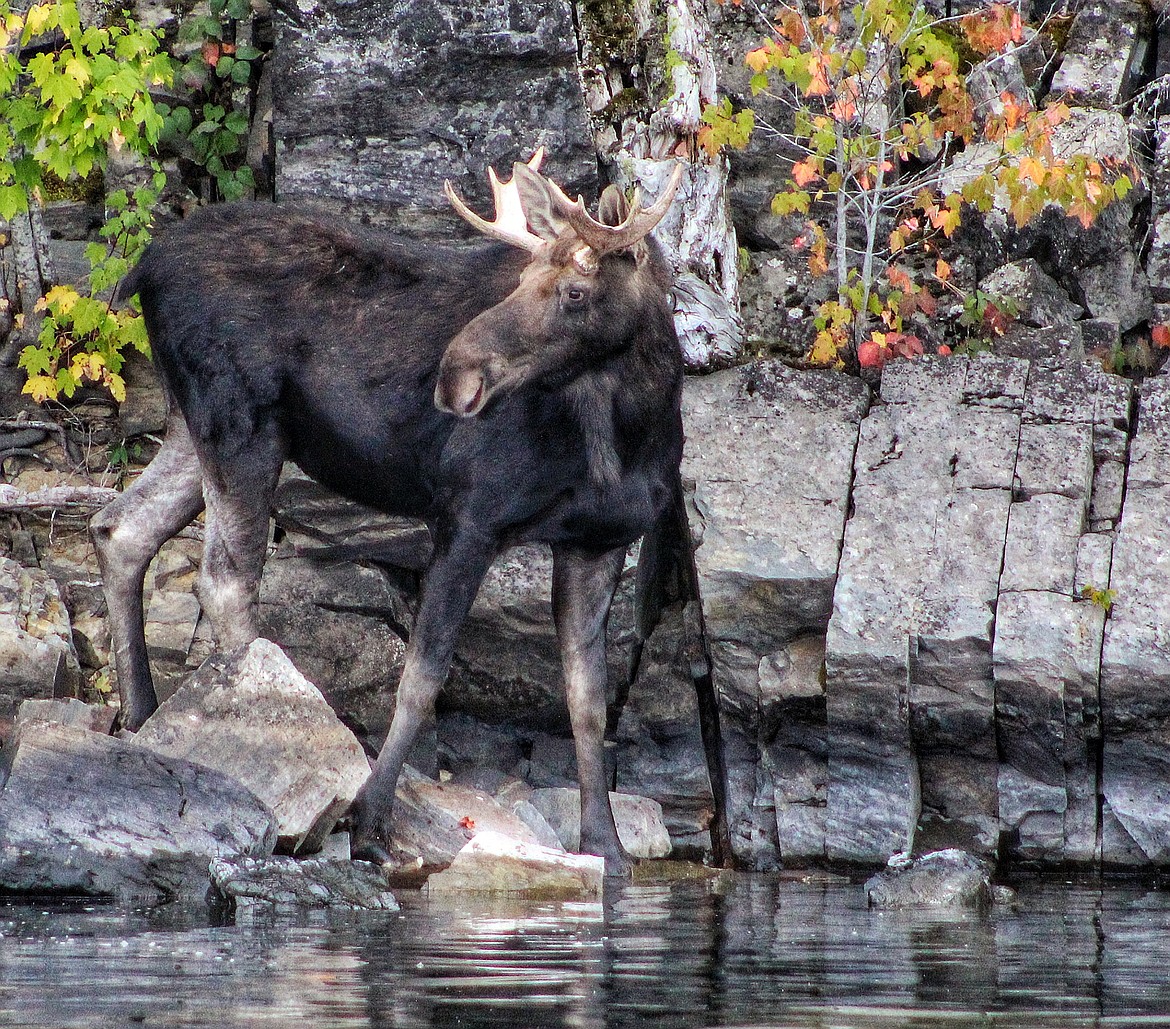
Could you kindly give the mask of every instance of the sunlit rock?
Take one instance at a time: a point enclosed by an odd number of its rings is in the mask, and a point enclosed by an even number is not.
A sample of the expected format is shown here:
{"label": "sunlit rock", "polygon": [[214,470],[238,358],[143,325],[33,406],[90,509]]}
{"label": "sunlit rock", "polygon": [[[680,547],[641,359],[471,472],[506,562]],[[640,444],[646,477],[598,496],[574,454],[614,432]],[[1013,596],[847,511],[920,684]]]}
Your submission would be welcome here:
{"label": "sunlit rock", "polygon": [[446,870],[430,876],[424,890],[431,895],[459,893],[490,893],[521,894],[536,897],[598,896],[602,891],[605,871],[603,858],[585,855],[570,854],[514,839],[496,832],[483,832],[468,842]]}

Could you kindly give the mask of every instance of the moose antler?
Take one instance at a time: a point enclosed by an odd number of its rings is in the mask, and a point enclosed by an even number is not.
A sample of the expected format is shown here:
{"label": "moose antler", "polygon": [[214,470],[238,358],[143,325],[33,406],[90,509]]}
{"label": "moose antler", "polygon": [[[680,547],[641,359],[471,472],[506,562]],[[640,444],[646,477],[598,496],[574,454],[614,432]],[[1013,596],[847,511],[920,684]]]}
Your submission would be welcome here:
{"label": "moose antler", "polygon": [[[490,223],[470,209],[457,194],[449,180],[444,181],[444,192],[457,213],[477,230],[490,237],[529,251],[534,251],[547,245],[545,241],[529,230],[514,175],[508,182],[500,182],[493,168],[489,167],[488,172],[492,188],[495,210],[495,219]],[[527,163],[527,167],[538,173],[545,151],[541,146]]]}
{"label": "moose antler", "polygon": [[574,202],[554,183],[548,180],[549,192],[561,215],[571,226],[584,243],[599,256],[631,247],[647,236],[665,215],[673,200],[682,179],[684,168],[680,162],[675,168],[665,190],[651,207],[642,208],[640,190],[636,190],[633,202],[626,218],[618,226],[610,226],[602,223],[589,214],[581,196]]}

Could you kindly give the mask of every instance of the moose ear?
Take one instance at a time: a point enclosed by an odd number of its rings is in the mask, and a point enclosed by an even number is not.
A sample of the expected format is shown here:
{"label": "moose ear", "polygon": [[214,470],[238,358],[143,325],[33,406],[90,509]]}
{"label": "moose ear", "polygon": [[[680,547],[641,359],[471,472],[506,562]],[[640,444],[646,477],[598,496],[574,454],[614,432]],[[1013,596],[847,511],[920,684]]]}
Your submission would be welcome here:
{"label": "moose ear", "polygon": [[629,212],[629,206],[622,191],[615,185],[611,184],[604,189],[599,202],[599,219],[602,224],[609,226],[618,226],[624,221]]}
{"label": "moose ear", "polygon": [[513,172],[523,211],[529,227],[533,233],[548,242],[554,242],[570,225],[560,213],[545,178],[525,164],[517,162],[514,166]]}

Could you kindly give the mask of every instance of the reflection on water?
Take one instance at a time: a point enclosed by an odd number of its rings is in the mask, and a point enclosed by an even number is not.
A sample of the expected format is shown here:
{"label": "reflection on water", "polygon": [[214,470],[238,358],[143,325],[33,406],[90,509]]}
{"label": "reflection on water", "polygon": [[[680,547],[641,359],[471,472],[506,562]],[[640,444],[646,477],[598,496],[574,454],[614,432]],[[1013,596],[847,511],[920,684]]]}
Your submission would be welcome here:
{"label": "reflection on water", "polygon": [[859,885],[800,883],[767,876],[728,875],[712,880],[641,883],[616,889],[600,903],[435,902],[404,892],[400,913],[244,912],[217,926],[203,905],[134,909],[78,903],[0,903],[0,1026],[287,1026],[307,1018],[318,1029],[436,1026],[580,1027],[627,1026],[891,1027],[1170,1026],[1170,893],[1127,887],[1045,882],[1021,887],[1019,905],[982,915],[870,912]]}

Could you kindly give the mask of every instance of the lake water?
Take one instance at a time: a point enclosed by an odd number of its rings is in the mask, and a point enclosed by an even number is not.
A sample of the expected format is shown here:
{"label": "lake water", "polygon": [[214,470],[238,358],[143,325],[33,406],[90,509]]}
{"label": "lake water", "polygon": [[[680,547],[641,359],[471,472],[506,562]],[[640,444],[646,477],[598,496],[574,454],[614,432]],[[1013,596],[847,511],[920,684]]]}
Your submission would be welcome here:
{"label": "lake water", "polygon": [[611,890],[602,903],[434,902],[417,893],[401,891],[398,914],[242,910],[227,918],[200,904],[172,904],[148,910],[75,901],[0,901],[0,1026],[91,1027],[132,1026],[279,1027],[297,1025],[325,1029],[445,1026],[573,1027],[634,1026],[843,1027],[1170,1027],[1170,892],[1115,883],[1044,881],[1020,885],[1018,904],[977,915],[869,911],[860,885],[832,879],[725,874],[713,879],[653,879]]}

